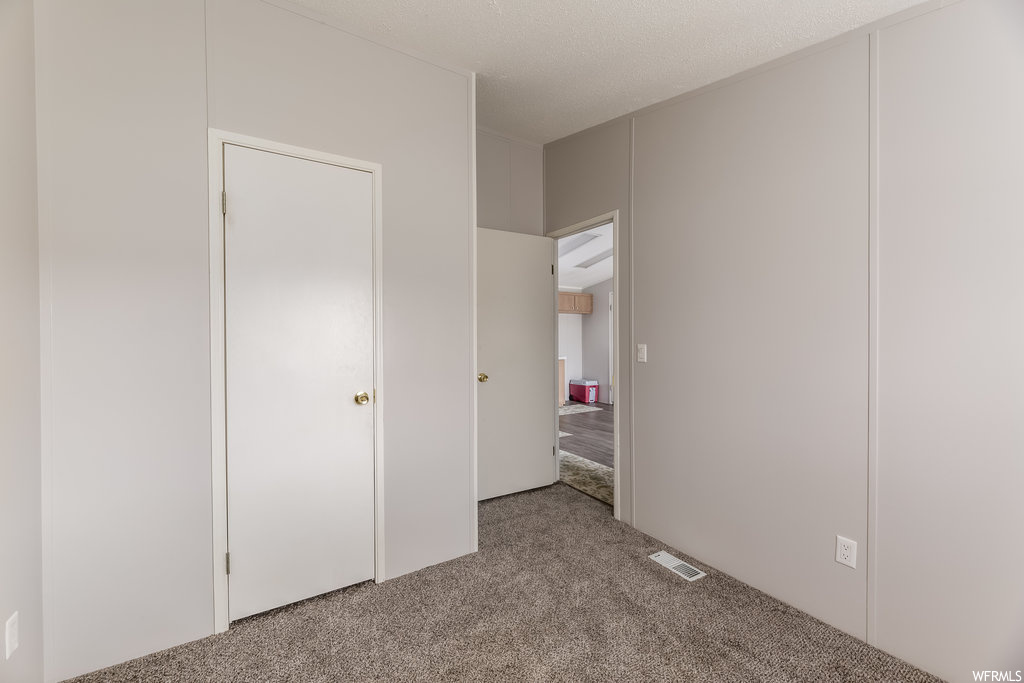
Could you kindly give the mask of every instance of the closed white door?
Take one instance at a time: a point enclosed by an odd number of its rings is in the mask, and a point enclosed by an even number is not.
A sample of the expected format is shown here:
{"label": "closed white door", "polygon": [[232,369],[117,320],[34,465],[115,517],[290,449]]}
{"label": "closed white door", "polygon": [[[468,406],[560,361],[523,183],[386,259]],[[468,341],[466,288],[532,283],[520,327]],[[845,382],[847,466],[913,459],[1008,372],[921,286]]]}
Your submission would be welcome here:
{"label": "closed white door", "polygon": [[554,239],[495,230],[478,229],[478,369],[488,377],[478,385],[478,499],[485,499],[551,484],[557,479],[557,460],[554,449],[557,411],[556,319]]}
{"label": "closed white door", "polygon": [[[234,620],[374,577],[373,330],[373,186],[371,173],[230,144],[224,146],[224,179],[227,202],[225,233],[226,408],[228,493],[229,613]],[[365,391],[370,400],[361,406],[354,397]]]}

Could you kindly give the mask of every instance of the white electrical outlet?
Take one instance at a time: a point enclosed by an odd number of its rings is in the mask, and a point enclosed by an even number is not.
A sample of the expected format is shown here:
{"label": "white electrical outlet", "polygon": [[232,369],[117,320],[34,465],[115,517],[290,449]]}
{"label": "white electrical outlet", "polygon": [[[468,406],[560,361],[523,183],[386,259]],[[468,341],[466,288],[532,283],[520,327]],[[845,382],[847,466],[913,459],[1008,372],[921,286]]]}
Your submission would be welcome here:
{"label": "white electrical outlet", "polygon": [[10,659],[19,644],[19,616],[17,611],[7,620],[5,629],[6,659]]}
{"label": "white electrical outlet", "polygon": [[857,543],[850,539],[837,535],[836,540],[836,551],[835,562],[848,566],[852,568],[856,568],[857,551]]}
{"label": "white electrical outlet", "polygon": [[647,362],[647,344],[637,344],[637,362],[643,363]]}

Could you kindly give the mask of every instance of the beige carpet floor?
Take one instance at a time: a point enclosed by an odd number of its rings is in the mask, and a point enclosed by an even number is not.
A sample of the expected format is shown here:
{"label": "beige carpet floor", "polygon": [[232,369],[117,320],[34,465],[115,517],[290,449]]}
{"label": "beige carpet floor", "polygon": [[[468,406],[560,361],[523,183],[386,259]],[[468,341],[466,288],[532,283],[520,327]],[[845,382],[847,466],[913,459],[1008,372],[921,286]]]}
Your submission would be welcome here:
{"label": "beige carpet floor", "polygon": [[646,557],[666,546],[613,519],[606,505],[559,483],[547,488],[491,500],[480,505],[480,552],[377,585],[363,584],[237,622],[229,632],[167,650],[78,679],[83,682],[289,681],[315,683],[346,681],[551,681],[836,682],[932,682],[934,678],[696,561],[710,575],[689,584]]}

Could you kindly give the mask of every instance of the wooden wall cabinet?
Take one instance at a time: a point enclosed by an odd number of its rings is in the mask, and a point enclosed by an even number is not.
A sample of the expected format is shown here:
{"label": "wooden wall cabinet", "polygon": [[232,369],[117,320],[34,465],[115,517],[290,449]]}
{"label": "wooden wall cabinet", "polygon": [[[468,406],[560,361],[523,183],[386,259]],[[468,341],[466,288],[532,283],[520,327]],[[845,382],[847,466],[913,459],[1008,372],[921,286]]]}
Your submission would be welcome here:
{"label": "wooden wall cabinet", "polygon": [[593,311],[593,295],[589,294],[559,291],[558,296],[558,313],[591,314]]}

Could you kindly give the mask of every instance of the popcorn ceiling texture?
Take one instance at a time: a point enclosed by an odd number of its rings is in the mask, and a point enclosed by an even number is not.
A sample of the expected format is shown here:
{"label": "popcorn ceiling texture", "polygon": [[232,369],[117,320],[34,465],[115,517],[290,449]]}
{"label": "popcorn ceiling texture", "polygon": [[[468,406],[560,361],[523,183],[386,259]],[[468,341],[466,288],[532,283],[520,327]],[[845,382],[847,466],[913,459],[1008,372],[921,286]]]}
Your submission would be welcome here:
{"label": "popcorn ceiling texture", "polygon": [[502,133],[542,144],[705,85],[831,38],[922,2],[918,0],[588,0],[296,0],[299,4],[334,18],[349,31],[397,47],[402,47],[478,73],[477,100],[478,124]]}

